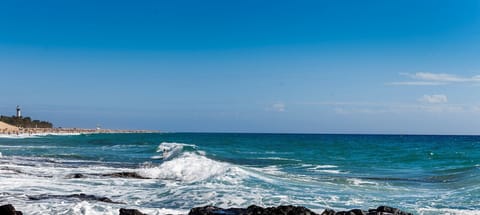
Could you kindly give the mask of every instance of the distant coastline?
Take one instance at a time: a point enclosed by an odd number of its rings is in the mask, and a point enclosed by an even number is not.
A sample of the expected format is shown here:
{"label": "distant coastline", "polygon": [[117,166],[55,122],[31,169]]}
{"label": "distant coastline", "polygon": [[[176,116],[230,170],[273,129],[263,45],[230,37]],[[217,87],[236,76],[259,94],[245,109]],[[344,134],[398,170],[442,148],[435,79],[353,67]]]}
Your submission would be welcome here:
{"label": "distant coastline", "polygon": [[38,120],[34,120],[30,117],[26,117],[22,116],[22,112],[20,107],[18,104],[15,109],[16,111],[14,116],[8,116],[0,115],[0,137],[9,138],[14,138],[33,137],[37,136],[58,135],[72,135],[89,134],[124,133],[159,133],[159,131],[147,130],[136,130],[114,129],[102,129],[98,127],[94,129],[82,128],[54,128],[53,123],[46,121]]}
{"label": "distant coastline", "polygon": [[[9,129],[0,129],[0,137],[13,137],[11,138],[20,137],[32,137],[36,136],[59,135],[70,135],[93,134],[113,134],[126,133],[124,134],[131,133],[160,133],[160,131],[151,130],[147,130],[113,129],[99,129],[77,128],[20,128],[10,125],[9,124]],[[17,128],[15,129],[11,127]]]}

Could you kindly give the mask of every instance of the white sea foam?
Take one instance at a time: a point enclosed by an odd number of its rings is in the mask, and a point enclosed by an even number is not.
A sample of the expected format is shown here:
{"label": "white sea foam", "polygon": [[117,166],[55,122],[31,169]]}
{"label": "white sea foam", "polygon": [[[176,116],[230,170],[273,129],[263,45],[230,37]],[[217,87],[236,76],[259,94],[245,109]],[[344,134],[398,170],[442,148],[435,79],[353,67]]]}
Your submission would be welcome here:
{"label": "white sea foam", "polygon": [[480,210],[466,209],[459,209],[441,208],[419,208],[417,210],[420,215],[436,215],[440,214],[445,215],[480,215]]}
{"label": "white sea foam", "polygon": [[197,154],[193,152],[187,152],[174,159],[166,161],[160,165],[156,167],[150,168],[145,168],[138,170],[138,173],[144,177],[161,179],[189,183],[206,180],[206,179],[217,176],[222,176],[236,168],[233,165],[225,163],[212,160],[204,156]]}
{"label": "white sea foam", "polygon": [[35,136],[39,137],[46,136],[76,136],[84,134],[85,133],[80,132],[76,132],[60,133],[56,133],[53,132],[49,133],[41,133],[31,134],[31,136]]}
{"label": "white sea foam", "polygon": [[333,174],[344,174],[348,172],[344,172],[340,170],[324,169],[317,169],[313,171],[318,172]]}
{"label": "white sea foam", "polygon": [[377,186],[379,184],[374,182],[369,181],[356,178],[351,178],[346,180],[348,181],[352,184],[358,186],[369,185],[373,185]]}
{"label": "white sea foam", "polygon": [[[77,202],[64,202],[66,201],[53,204],[40,203],[30,202],[27,204],[22,204],[17,202],[13,203],[16,207],[18,209],[26,213],[34,215],[54,214],[65,215],[118,215],[120,207],[124,209],[125,205],[115,205],[103,203],[83,201]],[[175,215],[188,214],[188,210],[184,210],[161,208],[150,208],[128,207],[136,209],[144,213],[154,215]]]}
{"label": "white sea foam", "polygon": [[26,134],[0,134],[0,138],[11,139],[18,139],[33,138],[37,138],[37,136]]}
{"label": "white sea foam", "polygon": [[280,168],[278,166],[275,165],[269,166],[258,168],[250,168],[259,172],[265,173],[271,175],[279,176],[284,175],[286,175],[286,173],[282,172]]}
{"label": "white sea foam", "polygon": [[30,134],[26,133],[18,134],[0,134],[0,138],[13,139],[19,139],[36,138],[50,136],[77,136],[82,134],[84,133],[55,133],[51,132],[53,133],[34,133]]}
{"label": "white sea foam", "polygon": [[338,168],[338,166],[332,165],[317,165],[305,164],[301,166],[304,167],[309,167],[305,169],[315,172],[327,173],[332,174],[343,174],[347,173],[347,172],[335,169],[336,168]]}
{"label": "white sea foam", "polygon": [[163,155],[155,155],[157,156],[152,156],[149,158],[156,160],[158,160],[163,159]]}
{"label": "white sea foam", "polygon": [[[109,163],[81,161],[81,165],[71,166],[67,164],[73,160],[52,159],[14,156],[5,156],[0,159],[0,191],[0,202],[12,203],[26,214],[118,214],[119,207],[134,208],[148,214],[187,214],[190,207],[211,204],[222,207],[243,207],[253,204],[268,206],[283,204],[303,205],[320,213],[326,207],[337,209],[349,206],[345,209],[358,207],[392,197],[395,201],[402,198],[409,198],[413,195],[421,201],[435,197],[426,196],[431,190],[412,191],[408,190],[396,190],[391,186],[387,185],[377,189],[373,186],[368,186],[370,181],[361,179],[347,179],[347,183],[343,180],[330,180],[344,177],[327,175],[319,177],[328,180],[302,180],[301,172],[292,174],[278,166],[271,166],[254,168],[237,165],[212,159],[196,150],[182,148],[181,152],[158,165],[152,164],[144,168],[120,168]],[[69,195],[76,193],[93,194],[97,196],[110,198],[115,201],[127,203],[120,205],[74,199],[47,199],[39,201],[28,200],[27,195],[49,194],[54,195]],[[415,205],[404,205],[401,209],[426,215],[435,214],[480,214],[475,210],[435,209],[428,208],[414,209]],[[135,172],[153,179],[136,179],[101,177],[100,173]],[[319,170],[341,171],[332,165],[302,165],[301,171],[309,167]],[[74,180],[65,176],[73,173],[81,173],[88,177]],[[162,143],[185,147],[197,148],[193,145],[177,143]],[[428,195],[435,196],[439,193],[432,193]],[[153,207],[165,207],[158,210]],[[382,197],[386,192],[388,196]]]}
{"label": "white sea foam", "polygon": [[[172,158],[178,155],[183,151],[184,147],[188,146],[189,147],[196,148],[196,146],[194,145],[181,143],[171,142],[162,142],[157,148],[157,152],[163,153],[161,155],[161,158],[165,160],[171,159]],[[156,157],[151,159],[159,159],[160,157],[160,156],[153,156]]]}
{"label": "white sea foam", "polygon": [[332,165],[317,165],[311,169],[323,169],[334,168],[338,168],[338,166]]}
{"label": "white sea foam", "polygon": [[289,161],[295,161],[299,162],[302,160],[288,158],[276,157],[264,157],[262,158],[258,158],[256,159],[265,160],[274,160]]}

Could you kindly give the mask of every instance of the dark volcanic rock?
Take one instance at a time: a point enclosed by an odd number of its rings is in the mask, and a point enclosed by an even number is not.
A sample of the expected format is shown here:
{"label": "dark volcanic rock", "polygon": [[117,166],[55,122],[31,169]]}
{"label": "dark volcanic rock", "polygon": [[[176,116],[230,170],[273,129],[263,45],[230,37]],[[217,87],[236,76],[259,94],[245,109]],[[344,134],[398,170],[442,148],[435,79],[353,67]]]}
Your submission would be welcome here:
{"label": "dark volcanic rock", "polygon": [[119,215],[147,215],[135,209],[127,209],[121,208],[119,211]]}
{"label": "dark volcanic rock", "polygon": [[97,174],[89,174],[75,173],[65,176],[65,178],[70,179],[81,178],[85,178],[89,176],[96,176],[107,177],[126,178],[145,179],[150,179],[142,176],[137,173],[133,172],[118,172],[116,173]]}
{"label": "dark volcanic rock", "polygon": [[25,174],[25,173],[17,169],[8,167],[1,167],[0,170],[4,170],[13,172],[19,174]]}
{"label": "dark volcanic rock", "polygon": [[[190,210],[189,215],[316,215],[316,213],[304,207],[294,206],[287,206],[269,207],[265,208],[253,205],[246,208],[233,208],[225,209],[212,206],[209,206],[193,208]],[[376,209],[371,209],[367,212],[360,209],[353,209],[349,211],[342,211],[336,212],[331,209],[325,209],[320,215],[413,215],[410,213],[404,212],[396,208],[385,206],[381,206]]]}
{"label": "dark volcanic rock", "polygon": [[294,206],[288,205],[290,206],[282,206],[265,208],[264,213],[262,214],[269,215],[315,215],[317,214],[304,207],[300,207]]}
{"label": "dark volcanic rock", "polygon": [[73,173],[75,174],[70,174],[65,177],[70,179],[74,178],[85,178],[86,176],[80,173]]}
{"label": "dark volcanic rock", "polygon": [[243,208],[234,208],[224,209],[212,206],[209,206],[193,208],[190,210],[189,215],[315,215],[317,214],[304,207],[290,206],[285,206],[271,207],[265,208],[253,205],[245,209]]}
{"label": "dark volcanic rock", "polygon": [[215,214],[215,212],[220,212],[224,209],[212,206],[206,206],[204,207],[199,207],[193,208],[190,210],[188,215],[200,215]]}
{"label": "dark volcanic rock", "polygon": [[354,209],[349,211],[352,215],[352,213],[355,215],[364,215],[367,213],[359,209]]}
{"label": "dark volcanic rock", "polygon": [[335,215],[335,211],[331,209],[326,209],[320,214],[323,215]]}
{"label": "dark volcanic rock", "polygon": [[14,207],[12,206],[14,205],[8,204],[6,205],[4,205],[0,206],[0,215],[22,215],[24,214],[20,211],[16,211]]}
{"label": "dark volcanic rock", "polygon": [[28,196],[28,199],[31,200],[38,200],[56,198],[76,198],[81,200],[98,201],[109,203],[120,204],[124,204],[121,202],[116,202],[106,197],[100,197],[93,195],[88,195],[81,193],[80,194],[64,195],[50,195],[46,194],[34,196]]}
{"label": "dark volcanic rock", "polygon": [[80,194],[74,194],[65,196],[65,197],[70,198],[77,198],[83,200],[91,200],[104,202],[111,203],[117,203],[106,197],[98,197],[94,195],[87,195],[82,193]]}
{"label": "dark volcanic rock", "polygon": [[133,172],[117,172],[119,173],[115,173],[101,174],[101,176],[107,177],[111,177],[128,178],[145,179],[149,179],[147,178],[142,176],[137,173]]}
{"label": "dark volcanic rock", "polygon": [[405,212],[400,210],[400,209],[387,206],[381,206],[376,209],[370,209],[367,215],[414,215],[411,213]]}
{"label": "dark volcanic rock", "polygon": [[368,212],[360,209],[353,209],[349,211],[343,211],[335,212],[334,210],[330,209],[325,209],[322,213],[321,215],[411,215],[413,214],[409,213],[399,210],[401,209],[385,206],[381,206],[376,209],[369,209]]}
{"label": "dark volcanic rock", "polygon": [[[353,209],[349,211],[344,211],[336,212],[336,214],[333,210],[329,210],[333,212],[332,214],[331,212],[328,214],[335,215],[364,215],[368,214],[366,212],[359,209]],[[325,214],[325,211],[324,212]]]}

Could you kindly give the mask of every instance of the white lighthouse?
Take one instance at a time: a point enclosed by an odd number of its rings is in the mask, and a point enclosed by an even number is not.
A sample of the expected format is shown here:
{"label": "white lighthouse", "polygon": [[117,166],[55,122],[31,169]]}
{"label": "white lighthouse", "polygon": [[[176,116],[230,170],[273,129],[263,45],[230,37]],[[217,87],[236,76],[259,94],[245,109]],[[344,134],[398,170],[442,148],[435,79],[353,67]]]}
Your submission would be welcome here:
{"label": "white lighthouse", "polygon": [[19,118],[21,117],[21,110],[19,105],[17,105],[16,108],[16,117]]}

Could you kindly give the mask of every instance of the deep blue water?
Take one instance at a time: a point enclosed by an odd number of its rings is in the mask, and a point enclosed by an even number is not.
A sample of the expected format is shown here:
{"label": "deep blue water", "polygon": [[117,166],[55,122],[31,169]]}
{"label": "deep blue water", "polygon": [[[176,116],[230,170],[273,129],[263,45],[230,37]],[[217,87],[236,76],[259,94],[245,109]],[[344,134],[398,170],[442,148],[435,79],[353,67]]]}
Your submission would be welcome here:
{"label": "deep blue water", "polygon": [[[268,206],[283,204],[292,204],[305,206],[319,212],[326,208],[342,209],[375,207],[381,205],[391,205],[416,214],[480,214],[480,136],[343,135],[281,134],[165,133],[159,134],[102,134],[71,136],[52,136],[18,139],[0,138],[0,151],[3,155],[0,159],[0,187],[4,193],[0,195],[0,201],[19,205],[31,214],[53,211],[57,214],[82,214],[86,211],[93,214],[114,214],[118,207],[102,203],[83,202],[74,200],[54,199],[32,202],[25,195],[88,193],[109,197],[153,214],[184,213],[191,207],[211,204],[223,207],[247,206],[253,204]],[[128,179],[100,177],[93,174],[121,171],[136,172],[151,179]],[[67,174],[81,173],[92,176],[84,179],[67,179]]]}

